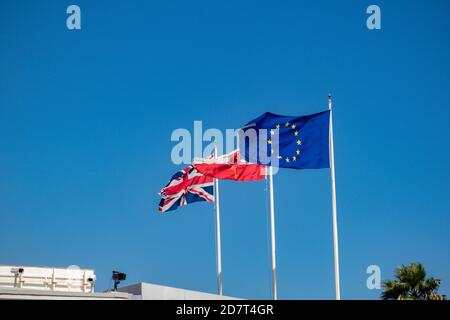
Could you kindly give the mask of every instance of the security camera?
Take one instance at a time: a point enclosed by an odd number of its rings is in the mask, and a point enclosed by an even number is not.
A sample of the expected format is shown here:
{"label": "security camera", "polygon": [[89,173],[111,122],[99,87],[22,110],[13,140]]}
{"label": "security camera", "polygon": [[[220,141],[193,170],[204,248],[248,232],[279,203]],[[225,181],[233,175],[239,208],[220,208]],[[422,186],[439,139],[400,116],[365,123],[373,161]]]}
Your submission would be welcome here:
{"label": "security camera", "polygon": [[122,281],[125,281],[126,279],[126,274],[122,272],[116,271],[112,271],[112,278],[114,281],[114,291],[117,291],[118,284]]}

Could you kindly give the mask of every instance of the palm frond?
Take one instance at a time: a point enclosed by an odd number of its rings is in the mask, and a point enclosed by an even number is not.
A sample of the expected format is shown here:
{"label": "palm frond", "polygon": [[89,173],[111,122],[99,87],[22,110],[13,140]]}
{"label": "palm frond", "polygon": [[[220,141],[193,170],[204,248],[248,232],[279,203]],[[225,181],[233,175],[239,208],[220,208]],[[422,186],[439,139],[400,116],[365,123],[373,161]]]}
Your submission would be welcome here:
{"label": "palm frond", "polygon": [[381,299],[388,300],[396,299],[405,300],[439,300],[446,299],[446,295],[439,295],[437,292],[441,282],[440,280],[432,277],[426,279],[426,274],[424,266],[420,263],[412,263],[408,265],[402,265],[395,270],[394,275],[396,280],[387,281],[383,282],[383,291],[381,295]]}

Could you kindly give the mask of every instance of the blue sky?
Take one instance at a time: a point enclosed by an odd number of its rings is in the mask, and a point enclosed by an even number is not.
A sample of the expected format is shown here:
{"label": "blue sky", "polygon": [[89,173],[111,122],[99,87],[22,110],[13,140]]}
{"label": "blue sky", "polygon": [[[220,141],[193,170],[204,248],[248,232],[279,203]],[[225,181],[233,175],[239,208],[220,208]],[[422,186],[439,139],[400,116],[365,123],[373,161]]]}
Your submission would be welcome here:
{"label": "blue sky", "polygon": [[[196,203],[164,216],[157,213],[158,191],[181,166],[172,165],[170,134],[176,127],[192,130],[194,120],[203,120],[203,128],[237,128],[266,111],[294,116],[325,110],[329,91],[333,94],[336,168],[342,297],[348,299],[377,299],[381,291],[366,289],[367,265],[380,265],[383,279],[391,278],[393,269],[403,263],[422,261],[431,275],[442,279],[441,292],[450,294],[449,142],[450,30],[449,1],[209,1],[59,1],[1,1],[0,12],[0,263],[65,267],[73,264],[97,270],[97,290],[108,289],[111,269],[127,272],[127,284],[142,281],[215,293],[214,209],[210,203]],[[334,299],[332,230],[329,169],[319,170],[282,170],[275,178],[275,193],[279,297],[286,299]],[[224,294],[247,298],[270,298],[270,261],[265,189],[265,182],[236,183],[223,181],[221,191]],[[83,29],[70,32],[66,27],[66,7],[73,2],[81,7]],[[382,16],[382,30],[371,31],[366,28],[366,7],[378,3]]]}

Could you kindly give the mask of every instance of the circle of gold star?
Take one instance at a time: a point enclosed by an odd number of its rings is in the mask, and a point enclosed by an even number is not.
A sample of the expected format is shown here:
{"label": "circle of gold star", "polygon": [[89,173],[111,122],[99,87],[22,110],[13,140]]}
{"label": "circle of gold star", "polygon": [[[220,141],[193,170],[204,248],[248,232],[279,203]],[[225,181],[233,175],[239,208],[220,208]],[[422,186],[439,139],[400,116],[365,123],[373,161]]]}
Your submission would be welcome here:
{"label": "circle of gold star", "polygon": [[[297,125],[289,122],[284,122],[286,123],[277,124],[274,129],[270,130],[270,136],[274,136],[276,133],[275,129],[280,130],[282,126],[283,127],[285,128],[289,128],[290,133],[295,137],[295,143],[297,147],[295,151],[294,155],[289,156],[287,155],[283,155],[279,154],[277,158],[280,160],[284,161],[286,163],[296,162],[301,154],[301,149],[302,141],[299,137],[299,130],[297,127]],[[274,154],[275,150],[272,147],[272,138],[267,139],[268,146],[271,150],[271,154]]]}

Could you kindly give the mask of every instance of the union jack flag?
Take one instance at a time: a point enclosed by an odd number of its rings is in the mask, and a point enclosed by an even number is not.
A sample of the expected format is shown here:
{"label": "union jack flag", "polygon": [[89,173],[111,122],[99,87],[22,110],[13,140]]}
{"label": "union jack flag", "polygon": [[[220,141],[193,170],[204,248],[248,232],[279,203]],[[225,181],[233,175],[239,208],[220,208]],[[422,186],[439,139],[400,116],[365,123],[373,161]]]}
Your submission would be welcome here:
{"label": "union jack flag", "polygon": [[164,212],[174,210],[180,206],[184,206],[192,202],[203,201],[212,202],[214,201],[213,190],[213,178],[204,176],[191,165],[173,175],[169,183],[158,193],[162,198],[159,205],[159,211]]}

